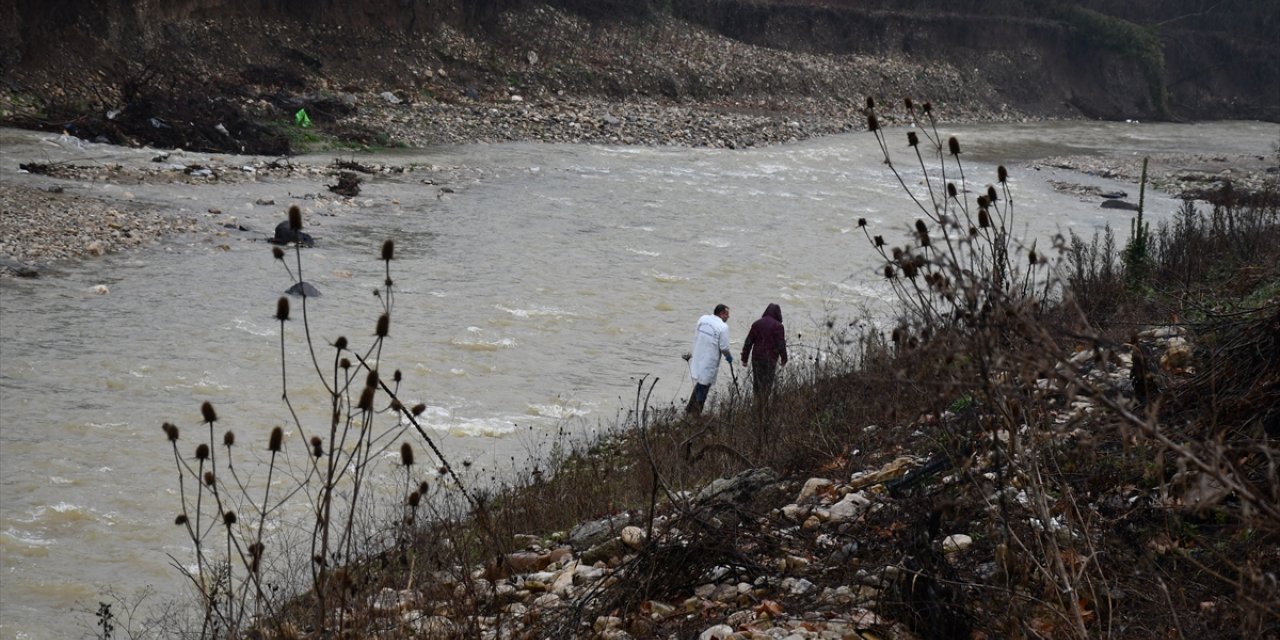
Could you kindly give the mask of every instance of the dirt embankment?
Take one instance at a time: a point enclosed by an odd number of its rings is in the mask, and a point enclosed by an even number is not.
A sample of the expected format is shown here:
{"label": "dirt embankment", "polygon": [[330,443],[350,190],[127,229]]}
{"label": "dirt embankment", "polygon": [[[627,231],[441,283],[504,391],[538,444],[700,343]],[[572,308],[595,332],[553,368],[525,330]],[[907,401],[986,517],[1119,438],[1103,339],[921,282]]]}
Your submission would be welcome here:
{"label": "dirt embankment", "polygon": [[[1280,89],[1279,47],[1265,38],[1269,3],[1224,2],[1201,12],[1190,0],[1170,0],[1153,9],[1136,2],[1022,3],[976,0],[961,9],[923,1],[746,3],[733,0],[679,0],[667,3],[555,0],[546,4],[514,1],[378,0],[353,6],[273,0],[249,7],[215,0],[192,0],[180,3],[16,0],[0,28],[0,115],[7,124],[71,132],[86,139],[202,150],[285,155],[317,137],[358,145],[520,139],[721,146],[765,144],[860,127],[859,104],[869,94],[891,103],[908,94],[944,107],[949,117],[962,119],[1089,118],[1122,119],[1280,118],[1274,97]],[[292,119],[303,108],[316,128],[301,132]],[[756,119],[723,126],[727,116]]]}

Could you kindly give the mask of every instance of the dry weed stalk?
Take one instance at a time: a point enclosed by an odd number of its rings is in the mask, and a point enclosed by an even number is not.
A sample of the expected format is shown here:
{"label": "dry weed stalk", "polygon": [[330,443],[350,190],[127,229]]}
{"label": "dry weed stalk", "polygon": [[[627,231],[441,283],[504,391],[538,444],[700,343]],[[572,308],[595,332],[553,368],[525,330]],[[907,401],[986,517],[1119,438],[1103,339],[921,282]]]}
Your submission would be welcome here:
{"label": "dry weed stalk", "polygon": [[[1118,605],[1111,597],[1121,576],[1107,566],[1111,525],[1098,507],[1098,498],[1080,479],[1081,469],[1106,455],[1111,464],[1132,465],[1134,454],[1148,449],[1180,470],[1176,477],[1192,477],[1239,501],[1241,519],[1262,531],[1280,533],[1279,484],[1276,471],[1280,450],[1265,438],[1245,437],[1232,445],[1219,433],[1170,428],[1160,397],[1128,397],[1105,375],[1135,347],[1106,338],[1082,309],[1114,312],[1114,306],[1098,306],[1094,298],[1173,278],[1188,282],[1207,273],[1205,253],[1237,243],[1265,254],[1260,238],[1275,238],[1275,212],[1255,217],[1218,209],[1206,225],[1188,203],[1175,227],[1150,236],[1142,227],[1142,261],[1125,258],[1128,275],[1114,264],[1120,256],[1109,229],[1103,241],[1055,240],[1056,250],[1066,253],[1074,268],[1065,283],[1033,243],[1025,249],[1012,234],[1013,199],[1004,167],[997,169],[997,183],[970,204],[958,140],[939,135],[928,104],[918,113],[909,99],[905,104],[916,128],[907,133],[907,145],[915,155],[925,192],[919,194],[894,163],[887,138],[868,99],[866,117],[891,172],[925,217],[916,222],[909,245],[890,249],[882,236],[865,231],[870,245],[885,261],[884,273],[905,312],[893,336],[899,358],[915,350],[934,352],[942,361],[938,394],[972,399],[973,426],[947,435],[941,444],[953,460],[963,460],[957,477],[971,485],[989,517],[1003,585],[995,592],[1009,610],[1004,634],[1084,638],[1113,635]],[[1257,576],[1266,554],[1245,561],[1217,557],[1218,571],[1187,553],[1186,558],[1237,591],[1251,620],[1276,617],[1268,603],[1280,590]],[[1167,613],[1179,629],[1177,606],[1166,589]],[[1121,451],[1097,452],[1100,442],[1125,442]],[[994,588],[989,585],[951,585],[973,593]],[[1274,356],[1268,370],[1260,364],[1255,375],[1276,376]],[[1265,320],[1280,325],[1280,313],[1263,310]],[[1211,385],[1201,390],[1223,400],[1223,390]],[[921,568],[912,575],[937,580],[939,576]],[[1160,492],[1170,501],[1175,489],[1163,483]],[[920,566],[919,557],[906,557],[902,566]],[[1135,365],[1142,371],[1146,360],[1134,350]],[[929,556],[928,545],[916,549],[915,556]],[[1092,407],[1081,415],[1071,413],[1080,406]],[[1266,335],[1267,329],[1253,329],[1248,335]],[[1226,232],[1241,229],[1253,238]],[[929,620],[919,609],[915,619]]]}
{"label": "dry weed stalk", "polygon": [[[428,488],[408,438],[415,430],[437,458],[441,471],[471,497],[442,453],[417,420],[426,406],[404,407],[398,396],[403,375],[397,369],[388,380],[378,369],[394,306],[394,283],[390,274],[395,245],[389,240],[380,249],[386,272],[382,288],[373,290],[380,308],[369,345],[360,350],[344,336],[333,340],[330,360],[312,337],[306,288],[301,289],[301,318],[309,367],[328,400],[326,428],[313,429],[292,402],[286,345],[287,327],[292,318],[291,300],[284,296],[276,302],[275,318],[280,325],[281,396],[292,430],[305,446],[288,447],[283,425],[271,429],[265,451],[235,465],[236,436],[230,430],[223,435],[221,456],[215,444],[214,424],[220,419],[209,401],[201,407],[203,422],[208,425],[208,441],[197,444],[193,458],[185,458],[178,449],[179,428],[167,422],[163,428],[175,455],[181,511],[175,523],[183,526],[194,547],[194,570],[173,558],[203,602],[203,623],[198,637],[237,637],[253,629],[285,635],[287,623],[283,614],[299,595],[310,593],[311,629],[339,633],[354,624],[352,614],[364,605],[353,601],[352,571],[365,557],[410,540],[403,526],[411,526]],[[403,481],[397,482],[407,508],[394,515],[382,513],[376,488],[381,460],[400,442]],[[293,268],[285,262],[286,252],[278,247],[272,250],[296,285],[303,282],[302,246],[293,244]],[[287,215],[291,231],[302,231],[302,212],[294,205]],[[258,473],[265,469],[265,481],[258,481]]]}

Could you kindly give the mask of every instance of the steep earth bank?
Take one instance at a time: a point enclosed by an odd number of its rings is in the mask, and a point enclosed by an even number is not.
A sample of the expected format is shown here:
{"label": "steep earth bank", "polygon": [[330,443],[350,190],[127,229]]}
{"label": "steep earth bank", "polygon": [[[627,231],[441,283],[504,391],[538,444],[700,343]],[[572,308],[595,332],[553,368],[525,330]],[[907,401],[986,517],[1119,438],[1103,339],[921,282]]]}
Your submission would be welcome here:
{"label": "steep earth bank", "polygon": [[[353,144],[422,143],[494,139],[548,139],[650,144],[745,146],[829,133],[863,125],[856,110],[868,94],[894,104],[905,95],[931,100],[952,118],[1280,119],[1280,47],[1269,37],[1280,20],[1280,2],[1167,0],[1158,3],[1109,0],[1081,2],[974,0],[960,5],[912,0],[748,3],[735,0],[675,0],[666,3],[605,0],[373,1],[354,5],[273,0],[252,4],[197,0],[182,3],[15,0],[0,27],[0,117],[11,125],[69,131],[84,138],[205,150],[287,155],[316,134],[290,127],[299,108],[330,138]],[[758,118],[742,136],[713,131],[713,122],[728,114]]]}

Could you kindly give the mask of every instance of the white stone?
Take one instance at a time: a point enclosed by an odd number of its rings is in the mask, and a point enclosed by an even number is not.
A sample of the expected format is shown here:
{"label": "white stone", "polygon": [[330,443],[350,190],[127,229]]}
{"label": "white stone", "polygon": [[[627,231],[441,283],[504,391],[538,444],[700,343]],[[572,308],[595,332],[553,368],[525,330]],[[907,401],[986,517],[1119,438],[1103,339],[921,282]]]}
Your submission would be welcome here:
{"label": "white stone", "polygon": [[945,553],[951,553],[966,549],[972,545],[973,541],[970,536],[963,534],[954,534],[946,537],[942,543],[942,548]]}
{"label": "white stone", "polygon": [[558,607],[561,603],[561,598],[553,593],[548,593],[540,596],[533,601],[533,604],[538,607],[547,608],[553,608]]}
{"label": "white stone", "polygon": [[788,504],[781,509],[783,515],[790,520],[795,521],[801,520],[807,516],[807,510],[796,504]]}
{"label": "white stone", "polygon": [[636,526],[627,526],[622,529],[620,536],[622,543],[631,548],[638,550],[644,545],[645,539],[645,531]]}
{"label": "white stone", "polygon": [[800,492],[796,500],[797,503],[802,502],[816,495],[817,493],[833,484],[831,480],[824,478],[815,477],[807,480]]}
{"label": "white stone", "polygon": [[699,640],[723,640],[734,633],[734,629],[728,625],[724,624],[719,624],[704,630],[699,636]]}

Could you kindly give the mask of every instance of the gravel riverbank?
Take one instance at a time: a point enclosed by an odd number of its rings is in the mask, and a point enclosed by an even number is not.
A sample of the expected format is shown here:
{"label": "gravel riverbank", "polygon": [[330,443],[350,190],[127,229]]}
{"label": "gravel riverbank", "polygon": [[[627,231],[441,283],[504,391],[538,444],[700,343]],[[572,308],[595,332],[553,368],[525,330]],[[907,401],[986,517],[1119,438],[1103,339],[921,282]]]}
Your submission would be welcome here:
{"label": "gravel riverbank", "polygon": [[[0,184],[0,277],[33,277],[57,262],[148,246],[171,234],[214,232],[226,221],[213,216],[176,215],[127,199],[74,195],[38,177],[117,185],[148,183],[233,183],[272,176],[307,175],[321,181],[335,181],[342,167],[281,160],[257,161],[251,166],[217,159],[205,165],[185,165],[178,156],[144,166],[56,163],[27,165]],[[681,146],[754,147],[858,130],[852,113],[838,117],[814,115],[806,119],[782,120],[776,115],[718,113],[708,107],[664,107],[653,103],[555,102],[542,105],[510,104],[471,108],[437,105],[394,105],[360,112],[363,125],[383,128],[412,147],[447,142],[522,140],[573,143]],[[1258,192],[1277,180],[1274,157],[1238,155],[1167,154],[1153,157],[1147,172],[1151,187],[1171,194],[1202,198],[1229,183],[1237,193]],[[1141,158],[1080,155],[1048,158],[1038,164],[1137,183],[1141,174]],[[1064,192],[1078,191],[1080,186],[1066,183],[1057,186]],[[378,166],[378,170],[401,171],[415,168]]]}
{"label": "gravel riverbank", "polygon": [[[263,73],[207,102],[262,123],[291,122],[298,104],[323,104],[331,113],[305,136],[349,142],[366,141],[405,147],[512,141],[748,149],[867,129],[862,109],[867,95],[879,96],[878,115],[886,127],[906,121],[901,96],[928,98],[945,122],[1024,122],[1072,116],[1064,111],[1025,112],[1007,102],[979,69],[903,56],[804,53],[747,44],[663,15],[641,23],[596,23],[546,6],[505,14],[499,24],[502,46],[444,26],[417,42],[378,32],[354,32],[316,23],[293,35],[278,24],[189,22],[178,26],[194,49],[214,51],[231,36],[246,48],[238,54],[250,60],[268,60],[278,47],[262,45],[293,37],[311,43],[332,62],[297,86]],[[30,173],[20,170],[0,183],[0,277],[37,274],[40,268],[59,261],[146,245],[169,233],[190,232],[201,223],[148,209],[134,202],[56,193],[56,182],[27,180]],[[306,171],[334,179],[338,168],[283,161],[264,163],[247,173],[237,166],[179,166],[165,160],[144,168],[43,166],[36,171],[56,180],[88,178],[108,184],[250,180],[273,171]],[[1244,191],[1259,189],[1274,158],[1183,156],[1153,159],[1151,186],[1175,194],[1198,194],[1228,180]],[[1046,165],[1137,182],[1141,167],[1133,158],[1074,156],[1045,160]],[[237,59],[206,56],[180,62],[184,72],[212,78],[235,76]],[[30,112],[31,97],[0,89],[0,116]],[[51,82],[30,87],[51,100],[71,100],[72,86]],[[230,133],[206,123],[198,134],[226,142]],[[13,157],[17,164],[43,160]]]}

